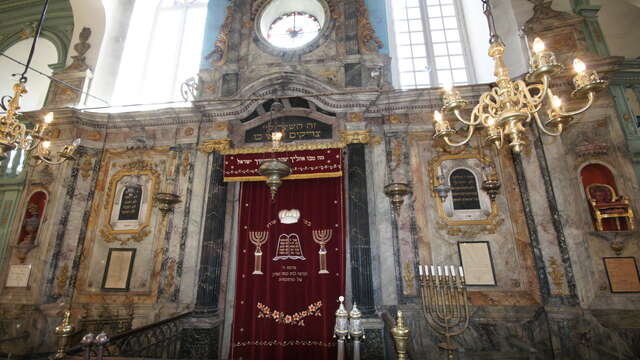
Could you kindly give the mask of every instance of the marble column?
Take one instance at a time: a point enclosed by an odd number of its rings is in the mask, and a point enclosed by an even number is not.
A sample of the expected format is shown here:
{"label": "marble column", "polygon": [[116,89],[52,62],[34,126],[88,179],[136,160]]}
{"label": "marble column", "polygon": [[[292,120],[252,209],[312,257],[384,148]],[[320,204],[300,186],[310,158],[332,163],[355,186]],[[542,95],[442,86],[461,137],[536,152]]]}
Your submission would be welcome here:
{"label": "marble column", "polygon": [[196,316],[216,316],[219,310],[218,305],[219,301],[222,264],[223,259],[222,255],[223,251],[225,224],[227,187],[223,180],[223,155],[213,151],[212,156],[211,176],[208,189],[203,237],[197,289],[197,294],[195,312]]}
{"label": "marble column", "polygon": [[369,227],[369,215],[367,199],[367,187],[365,153],[365,144],[349,144],[347,164],[348,172],[348,219],[351,263],[352,293],[353,301],[357,303],[364,316],[375,314],[375,308],[373,288],[371,251]]}

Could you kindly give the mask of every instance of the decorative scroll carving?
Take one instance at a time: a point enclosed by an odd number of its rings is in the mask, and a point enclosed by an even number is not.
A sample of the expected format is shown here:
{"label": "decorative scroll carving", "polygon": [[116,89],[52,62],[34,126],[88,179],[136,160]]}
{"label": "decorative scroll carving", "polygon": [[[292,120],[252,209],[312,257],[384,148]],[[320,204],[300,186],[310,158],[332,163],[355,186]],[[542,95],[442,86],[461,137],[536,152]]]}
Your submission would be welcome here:
{"label": "decorative scroll carving", "polygon": [[102,235],[104,241],[108,243],[116,242],[120,242],[121,245],[126,245],[129,241],[138,242],[138,243],[144,240],[151,232],[150,230],[145,227],[140,230],[132,235],[121,238],[117,236],[111,231],[103,229],[100,230],[100,234]]}
{"label": "decorative scroll carving", "polygon": [[563,290],[564,280],[564,273],[561,269],[561,265],[557,262],[559,261],[554,257],[550,257],[548,261],[549,261],[549,268],[551,269],[548,273],[555,288],[552,292],[556,294],[562,295],[567,293]]}
{"label": "decorative scroll carving", "polygon": [[231,23],[233,15],[233,6],[227,6],[225,19],[221,27],[220,32],[218,36],[214,45],[214,49],[206,56],[206,59],[212,63],[213,65],[218,66],[225,64],[228,53],[229,38],[229,34],[231,29]]}
{"label": "decorative scroll carving", "polygon": [[208,153],[215,152],[221,152],[230,149],[232,143],[231,139],[226,138],[224,139],[212,140],[208,140],[198,147],[200,151]]}
{"label": "decorative scroll carving", "polygon": [[357,0],[357,11],[358,16],[357,23],[357,36],[360,49],[364,54],[370,54],[377,53],[378,49],[380,49],[385,45],[377,37],[369,19],[368,10],[363,0]]}

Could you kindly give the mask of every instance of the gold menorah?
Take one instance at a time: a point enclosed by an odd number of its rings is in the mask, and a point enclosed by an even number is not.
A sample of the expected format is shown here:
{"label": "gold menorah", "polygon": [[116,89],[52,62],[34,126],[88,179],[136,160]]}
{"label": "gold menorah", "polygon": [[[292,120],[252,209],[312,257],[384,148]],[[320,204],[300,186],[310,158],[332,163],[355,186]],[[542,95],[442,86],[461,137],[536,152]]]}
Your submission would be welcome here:
{"label": "gold menorah", "polygon": [[249,239],[252,244],[256,246],[254,253],[254,270],[252,274],[264,274],[261,270],[261,263],[262,255],[261,246],[267,241],[268,237],[268,231],[264,231],[260,232],[256,231],[249,231]]}
{"label": "gold menorah", "polygon": [[327,252],[325,246],[330,240],[332,236],[332,229],[327,229],[325,230],[312,230],[313,239],[316,243],[320,245],[319,255],[320,267],[319,274],[327,274],[329,273],[327,269],[326,256]]}
{"label": "gold menorah", "polygon": [[457,274],[454,266],[444,266],[444,272],[441,266],[419,266],[419,270],[423,310],[427,323],[438,333],[446,338],[446,343],[440,343],[439,347],[447,351],[448,359],[454,359],[453,353],[457,347],[452,342],[451,338],[460,334],[466,330],[469,324],[469,313],[466,286],[462,266]]}

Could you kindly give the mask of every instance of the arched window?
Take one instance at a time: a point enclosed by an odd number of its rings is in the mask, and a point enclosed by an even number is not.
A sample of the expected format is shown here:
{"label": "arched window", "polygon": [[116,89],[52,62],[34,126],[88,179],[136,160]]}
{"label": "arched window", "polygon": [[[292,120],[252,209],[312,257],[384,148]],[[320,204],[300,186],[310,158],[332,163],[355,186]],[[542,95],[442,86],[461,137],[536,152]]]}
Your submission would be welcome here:
{"label": "arched window", "polygon": [[452,171],[449,180],[451,189],[452,201],[454,210],[477,210],[481,208],[476,178],[472,172],[463,168]]}
{"label": "arched window", "polygon": [[[461,85],[475,82],[472,56],[486,56],[489,41],[488,32],[485,25],[473,23],[473,31],[467,36],[464,12],[473,12],[469,18],[474,22],[477,17],[483,18],[480,0],[476,2],[456,0],[390,0],[392,15],[390,20],[395,46],[393,58],[395,85],[403,89],[427,87],[436,87],[446,83]],[[481,54],[477,54],[469,45],[469,38],[487,45]]]}
{"label": "arched window", "polygon": [[113,103],[120,104],[165,102],[180,100],[180,86],[183,81],[197,73],[199,68],[207,9],[207,0],[145,0],[136,2],[129,27],[124,51],[113,96]]}
{"label": "arched window", "polygon": [[[31,111],[41,109],[46,98],[50,82],[49,79],[31,70],[27,73],[28,81],[26,86],[28,93],[23,95],[21,99],[21,111]],[[39,38],[31,65],[33,68],[51,76],[52,70],[49,66],[58,62],[58,53],[54,44],[50,41],[44,38]],[[1,96],[13,94],[13,86],[19,78],[11,76],[13,74],[20,74],[24,70],[24,66],[16,63],[4,57],[0,57],[0,92]],[[7,49],[3,53],[24,63],[28,56],[33,39],[29,38],[18,42]]]}

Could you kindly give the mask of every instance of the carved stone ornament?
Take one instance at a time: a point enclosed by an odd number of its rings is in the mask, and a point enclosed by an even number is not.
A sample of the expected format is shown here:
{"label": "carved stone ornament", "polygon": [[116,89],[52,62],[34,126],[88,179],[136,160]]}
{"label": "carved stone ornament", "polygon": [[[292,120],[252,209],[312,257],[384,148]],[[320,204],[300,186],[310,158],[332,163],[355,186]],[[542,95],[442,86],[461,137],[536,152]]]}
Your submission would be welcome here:
{"label": "carved stone ornament", "polygon": [[589,157],[603,155],[607,155],[609,151],[609,144],[597,140],[591,139],[586,139],[576,145],[576,155],[579,157]]}
{"label": "carved stone ornament", "polygon": [[226,9],[226,15],[218,36],[214,45],[214,49],[206,56],[206,60],[210,61],[214,66],[219,66],[225,64],[228,53],[229,38],[229,34],[231,29],[231,23],[233,16],[233,6],[229,5]]}
{"label": "carved stone ornament", "polygon": [[550,24],[567,22],[573,20],[579,20],[581,17],[569,13],[555,10],[551,6],[553,1],[539,0],[529,0],[534,6],[534,13],[532,17],[526,21],[523,27],[525,34],[530,34],[548,26]]}
{"label": "carved stone ornament", "polygon": [[197,148],[202,152],[210,153],[213,152],[220,152],[224,150],[230,149],[232,144],[232,140],[227,138],[223,139],[211,140],[206,141],[201,145]]}
{"label": "carved stone ornament", "polygon": [[550,271],[548,271],[551,281],[555,288],[551,293],[562,295],[566,293],[563,289],[564,281],[564,273],[561,269],[561,266],[558,261],[555,257],[551,257],[548,259]]}
{"label": "carved stone ornament", "polygon": [[79,42],[74,45],[74,49],[78,55],[72,56],[73,61],[71,65],[64,69],[64,72],[75,72],[84,71],[90,68],[86,63],[86,59],[85,55],[92,46],[87,42],[92,33],[90,27],[83,27],[79,35]]}
{"label": "carved stone ornament", "polygon": [[357,0],[357,37],[360,49],[365,54],[372,54],[377,53],[378,50],[384,47],[384,44],[379,40],[375,34],[375,30],[370,22],[368,12],[364,0]]}
{"label": "carved stone ornament", "polygon": [[342,141],[346,144],[352,144],[357,143],[364,144],[368,144],[371,139],[370,132],[369,130],[355,130],[351,131],[342,131],[340,134]]}

